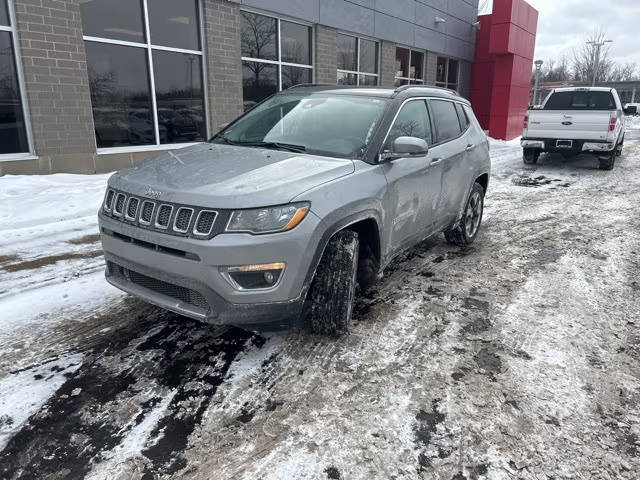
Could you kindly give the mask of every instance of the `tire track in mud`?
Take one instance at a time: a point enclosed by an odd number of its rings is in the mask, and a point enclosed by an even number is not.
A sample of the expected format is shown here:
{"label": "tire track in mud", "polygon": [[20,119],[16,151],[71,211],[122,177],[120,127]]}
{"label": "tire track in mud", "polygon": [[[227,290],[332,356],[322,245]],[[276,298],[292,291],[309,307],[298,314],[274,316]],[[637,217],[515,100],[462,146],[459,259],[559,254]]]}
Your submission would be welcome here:
{"label": "tire track in mud", "polygon": [[159,473],[170,474],[183,468],[186,464],[182,456],[189,437],[200,421],[237,355],[247,349],[259,349],[264,343],[263,337],[235,328],[216,328],[154,309],[150,309],[128,325],[111,331],[109,335],[99,340],[85,356],[83,364],[9,442],[0,455],[0,477],[5,478],[81,478],[102,461],[168,394],[172,396],[164,414],[150,431],[149,440],[137,454],[144,459],[140,472],[144,478],[154,478]]}

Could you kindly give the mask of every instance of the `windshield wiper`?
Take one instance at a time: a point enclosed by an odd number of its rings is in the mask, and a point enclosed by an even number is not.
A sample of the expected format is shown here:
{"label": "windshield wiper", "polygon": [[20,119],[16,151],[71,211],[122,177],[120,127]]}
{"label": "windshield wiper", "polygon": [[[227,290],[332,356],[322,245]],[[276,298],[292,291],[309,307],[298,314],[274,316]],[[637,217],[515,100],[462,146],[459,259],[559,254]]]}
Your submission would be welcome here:
{"label": "windshield wiper", "polygon": [[293,152],[298,153],[306,152],[306,146],[285,143],[277,142],[236,142],[235,145],[247,146],[252,147],[257,147],[271,149],[277,149],[289,151]]}
{"label": "windshield wiper", "polygon": [[214,141],[219,139],[223,141],[225,143],[231,145],[237,145],[237,143],[229,139],[224,135],[216,135],[212,140]]}

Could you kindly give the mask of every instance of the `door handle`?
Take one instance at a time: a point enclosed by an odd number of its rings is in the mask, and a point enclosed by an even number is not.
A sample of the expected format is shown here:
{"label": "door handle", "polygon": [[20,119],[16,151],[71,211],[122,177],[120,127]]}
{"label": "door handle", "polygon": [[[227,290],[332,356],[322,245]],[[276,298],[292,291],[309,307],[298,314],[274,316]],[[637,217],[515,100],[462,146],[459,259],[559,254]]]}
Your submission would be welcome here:
{"label": "door handle", "polygon": [[443,159],[442,157],[436,157],[431,160],[430,165],[435,165],[441,163]]}
{"label": "door handle", "polygon": [[465,149],[465,151],[469,152],[470,151],[474,149],[475,147],[475,145],[473,144],[468,144]]}

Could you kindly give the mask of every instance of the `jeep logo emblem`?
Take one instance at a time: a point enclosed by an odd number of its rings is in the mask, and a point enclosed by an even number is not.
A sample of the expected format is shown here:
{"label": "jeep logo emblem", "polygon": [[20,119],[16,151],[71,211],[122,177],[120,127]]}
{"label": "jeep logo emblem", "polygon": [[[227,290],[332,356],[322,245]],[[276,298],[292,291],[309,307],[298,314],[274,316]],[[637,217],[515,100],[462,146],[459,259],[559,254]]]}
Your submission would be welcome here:
{"label": "jeep logo emblem", "polygon": [[150,197],[154,199],[157,199],[161,197],[163,192],[155,190],[154,191],[151,187],[147,187],[147,188],[144,193],[145,196]]}

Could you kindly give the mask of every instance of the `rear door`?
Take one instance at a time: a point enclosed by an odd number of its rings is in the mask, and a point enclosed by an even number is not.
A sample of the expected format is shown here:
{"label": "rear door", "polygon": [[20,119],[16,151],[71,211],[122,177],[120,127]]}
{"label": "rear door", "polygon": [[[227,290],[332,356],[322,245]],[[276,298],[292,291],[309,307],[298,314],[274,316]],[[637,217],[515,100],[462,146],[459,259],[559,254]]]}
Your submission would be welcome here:
{"label": "rear door", "polygon": [[467,193],[469,171],[465,167],[465,159],[467,148],[471,149],[475,147],[469,136],[468,122],[465,126],[464,133],[461,126],[455,102],[443,99],[430,99],[429,104],[435,130],[436,140],[432,150],[434,160],[442,164],[442,186],[437,211],[437,225],[439,229],[447,226],[457,219],[461,202]]}
{"label": "rear door", "polygon": [[529,138],[543,138],[581,140],[596,140],[605,141],[609,132],[609,122],[612,114],[616,113],[616,102],[610,91],[573,90],[553,93],[546,102],[542,110],[529,110],[529,123],[526,135]]}

